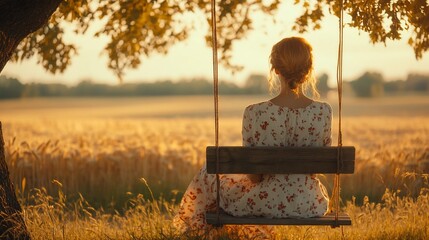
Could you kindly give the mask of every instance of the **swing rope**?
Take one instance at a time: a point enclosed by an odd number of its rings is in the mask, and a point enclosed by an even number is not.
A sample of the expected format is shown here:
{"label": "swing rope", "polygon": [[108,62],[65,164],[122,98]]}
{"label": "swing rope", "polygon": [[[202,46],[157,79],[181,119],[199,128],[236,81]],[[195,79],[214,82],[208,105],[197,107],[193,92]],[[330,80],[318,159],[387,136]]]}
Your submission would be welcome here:
{"label": "swing rope", "polygon": [[219,172],[219,95],[218,72],[218,66],[217,43],[216,8],[216,0],[211,0],[211,12],[212,34],[212,38],[213,72],[213,81],[214,103],[215,125],[215,136],[216,158],[216,208],[217,224],[219,227],[220,219],[220,180],[218,172]]}
{"label": "swing rope", "polygon": [[[338,126],[339,126],[337,143],[338,147],[337,158],[337,173],[335,173],[333,191],[329,203],[328,211],[332,212],[335,208],[335,224],[331,227],[339,227],[338,221],[340,204],[340,171],[343,165],[342,156],[342,85],[343,81],[342,76],[343,54],[343,30],[344,26],[343,19],[343,0],[340,1],[339,22],[339,40],[336,78],[337,78],[338,103],[339,119]],[[216,226],[220,226],[220,177],[218,173],[219,171],[219,95],[218,72],[217,28],[216,19],[216,0],[211,0],[211,14],[212,36],[213,73],[214,110],[215,120],[215,136],[216,158],[216,216],[217,222]]]}
{"label": "swing rope", "polygon": [[337,66],[337,76],[336,74],[337,81],[338,103],[339,120],[338,121],[338,136],[337,143],[338,147],[337,158],[337,173],[335,173],[333,190],[329,204],[329,211],[332,211],[332,209],[335,209],[335,225],[332,227],[338,227],[338,217],[340,205],[340,176],[339,172],[343,165],[342,156],[342,85],[343,81],[342,77],[343,55],[343,30],[344,26],[343,21],[343,0],[340,1],[339,22],[339,38]]}

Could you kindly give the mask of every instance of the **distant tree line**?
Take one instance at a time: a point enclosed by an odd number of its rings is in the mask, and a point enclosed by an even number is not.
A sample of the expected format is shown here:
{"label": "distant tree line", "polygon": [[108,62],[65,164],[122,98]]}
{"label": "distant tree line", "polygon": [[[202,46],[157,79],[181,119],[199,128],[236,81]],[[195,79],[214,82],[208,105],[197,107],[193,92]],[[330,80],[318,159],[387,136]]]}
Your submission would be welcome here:
{"label": "distant tree line", "polygon": [[[148,83],[126,83],[118,85],[112,85],[97,83],[87,80],[82,81],[74,86],[68,86],[64,84],[56,83],[31,83],[23,84],[18,79],[5,76],[0,76],[0,99],[22,98],[29,97],[117,97],[140,96],[189,95],[210,95],[213,91],[213,86],[211,82],[205,79],[200,79],[184,80],[176,82],[167,80]],[[388,81],[384,81],[383,77],[380,73],[367,72],[353,81],[345,82],[346,94],[353,95],[360,97],[372,97],[381,96],[386,93],[421,92],[429,92],[429,75],[409,74],[406,80]],[[221,81],[219,85],[219,89],[220,93],[225,95],[246,94],[267,94],[269,91],[266,76],[254,74],[248,77],[243,86],[239,86],[233,82]],[[329,77],[325,74],[318,76],[318,82],[317,87],[323,98],[331,89],[328,84]]]}
{"label": "distant tree line", "polygon": [[[148,83],[125,83],[117,85],[113,85],[98,83],[87,80],[82,81],[74,86],[68,86],[64,84],[56,83],[33,83],[23,84],[17,79],[4,76],[0,76],[0,99],[35,97],[117,97],[140,96],[186,95],[209,95],[213,93],[213,83],[205,79],[200,79],[184,80],[176,82],[167,80]],[[234,83],[225,81],[220,81],[219,86],[219,90],[221,94],[229,95],[240,94],[263,94],[268,92],[268,84],[265,76],[255,74],[248,77],[243,87]]]}
{"label": "distant tree line", "polygon": [[[33,83],[23,84],[17,79],[4,76],[0,76],[0,99],[35,97],[115,97],[138,96],[151,96],[174,95],[208,95],[213,93],[213,86],[210,81],[203,79],[184,80],[176,82],[167,80],[148,83],[125,83],[117,85],[113,85],[98,83],[87,80],[82,81],[74,86],[68,86],[64,84],[56,83]],[[241,87],[231,82],[221,81],[219,84],[220,93],[229,95],[234,94],[259,94],[267,91],[253,81],[254,77],[251,76],[249,82],[245,86]]]}
{"label": "distant tree line", "polygon": [[383,77],[380,73],[372,72],[367,72],[358,78],[348,83],[349,84],[353,94],[358,97],[377,97],[385,95],[402,94],[407,92],[418,93],[429,93],[429,75],[413,74],[409,74],[406,80],[385,81]]}

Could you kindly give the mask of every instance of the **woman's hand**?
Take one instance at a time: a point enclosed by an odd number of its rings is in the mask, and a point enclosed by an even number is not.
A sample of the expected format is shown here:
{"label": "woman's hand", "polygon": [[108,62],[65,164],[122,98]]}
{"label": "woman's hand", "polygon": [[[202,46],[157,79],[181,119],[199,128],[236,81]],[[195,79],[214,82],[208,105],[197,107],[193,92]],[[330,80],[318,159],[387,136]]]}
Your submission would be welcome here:
{"label": "woman's hand", "polygon": [[247,174],[247,176],[252,183],[258,183],[262,181],[262,174]]}

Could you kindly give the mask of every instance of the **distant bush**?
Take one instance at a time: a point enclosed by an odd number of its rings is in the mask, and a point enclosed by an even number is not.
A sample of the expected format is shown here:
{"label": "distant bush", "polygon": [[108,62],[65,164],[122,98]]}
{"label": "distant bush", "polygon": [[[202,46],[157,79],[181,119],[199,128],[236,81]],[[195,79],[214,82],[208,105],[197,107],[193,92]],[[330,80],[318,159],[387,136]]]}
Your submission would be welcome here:
{"label": "distant bush", "polygon": [[405,92],[429,92],[429,75],[413,74],[409,74],[406,80],[400,80],[385,82],[384,85],[384,90],[387,92],[398,92],[396,93]]}
{"label": "distant bush", "polygon": [[33,83],[29,83],[31,84],[25,84],[22,92],[21,97],[49,97],[62,96],[66,96],[70,95],[70,91],[69,87],[63,84],[56,84],[58,83],[53,84]]}
{"label": "distant bush", "polygon": [[362,76],[355,80],[350,83],[352,88],[357,96],[360,97],[378,97],[383,95],[384,91],[384,85],[383,87],[384,82],[383,78],[381,74],[377,73],[365,72]]}
{"label": "distant bush", "polygon": [[318,90],[321,97],[327,97],[327,95],[331,88],[330,88],[328,84],[329,76],[327,74],[323,74],[317,77],[317,90]]}
{"label": "distant bush", "polygon": [[18,79],[5,77],[6,76],[0,76],[0,99],[17,98],[21,97],[22,92],[24,88],[24,86]]}
{"label": "distant bush", "polygon": [[385,82],[384,85],[384,91],[387,92],[401,92],[405,91],[406,83],[404,80],[395,80],[397,81],[393,81]]}
{"label": "distant bush", "polygon": [[406,81],[406,87],[408,91],[413,91],[424,92],[429,91],[429,75],[413,74],[409,74]]}
{"label": "distant bush", "polygon": [[268,84],[267,77],[263,75],[257,74],[251,74],[247,79],[244,85],[244,87],[243,91],[249,94],[263,94],[268,93]]}

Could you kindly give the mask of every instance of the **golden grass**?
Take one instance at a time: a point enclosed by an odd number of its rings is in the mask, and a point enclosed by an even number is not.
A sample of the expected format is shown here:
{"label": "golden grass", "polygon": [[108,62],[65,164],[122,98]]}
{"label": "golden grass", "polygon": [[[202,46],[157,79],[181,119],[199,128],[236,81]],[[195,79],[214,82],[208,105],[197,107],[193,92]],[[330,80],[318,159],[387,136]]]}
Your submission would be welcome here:
{"label": "golden grass", "polygon": [[[96,206],[122,208],[128,198],[138,193],[148,194],[147,188],[139,180],[144,177],[153,189],[156,197],[162,195],[166,198],[170,198],[177,193],[183,192],[189,182],[205,160],[205,146],[213,144],[212,119],[194,118],[191,119],[155,119],[142,121],[134,120],[48,120],[16,121],[12,124],[5,124],[5,135],[15,137],[6,139],[6,156],[13,181],[25,196],[25,190],[45,187],[50,195],[56,192],[56,187],[51,183],[54,179],[60,181],[64,186],[63,190],[71,199],[80,193]],[[415,196],[421,187],[421,180],[409,181],[413,176],[402,177],[402,173],[406,171],[421,173],[429,173],[429,126],[427,117],[406,118],[380,118],[362,117],[360,118],[345,118],[344,123],[344,145],[356,145],[357,153],[356,173],[350,176],[342,175],[343,197],[348,200],[355,195],[360,202],[365,195],[376,201],[380,200],[386,188],[403,190],[404,194]],[[240,145],[240,118],[228,118],[221,121],[221,145]],[[325,180],[328,186],[332,185],[329,175]]]}
{"label": "golden grass", "polygon": [[[179,107],[176,113],[164,116],[163,109],[160,116],[148,108],[137,115],[151,117],[143,119],[118,110],[124,102],[111,101],[114,111],[103,105],[104,110],[93,110],[71,105],[63,109],[54,104],[55,113],[44,107],[38,107],[26,113],[26,107],[19,104],[2,116],[6,146],[6,156],[11,176],[24,207],[26,222],[34,239],[197,239],[207,237],[203,235],[184,236],[177,233],[171,226],[171,217],[177,207],[177,202],[191,179],[204,162],[205,146],[213,144],[213,121],[210,114],[195,115],[183,113],[196,110],[188,107]],[[343,124],[344,145],[355,145],[357,150],[356,174],[342,177],[343,208],[351,215],[354,226],[340,229],[331,229],[327,227],[281,227],[276,230],[278,239],[429,239],[429,194],[428,190],[429,156],[429,117],[422,106],[417,115],[405,114],[385,116],[368,114],[362,116],[346,115]],[[246,104],[234,98],[221,121],[220,143],[224,145],[240,145],[241,107]],[[329,189],[333,184],[328,175],[324,180]],[[129,107],[132,112],[137,108],[137,104]],[[145,183],[151,187],[155,200]],[[197,108],[205,108],[205,104],[200,103]],[[225,239],[233,239],[235,235],[230,235]],[[168,105],[164,98],[162,106]],[[334,127],[334,142],[337,134]],[[349,102],[355,107],[359,103]],[[81,113],[77,118],[73,112]],[[361,105],[358,112],[363,112]]]}
{"label": "golden grass", "polygon": [[[60,189],[57,198],[51,197],[43,190],[35,190],[33,196],[35,203],[24,208],[26,224],[34,239],[168,239],[207,239],[216,234],[223,239],[251,239],[240,234],[240,229],[236,232],[228,233],[224,231],[211,230],[204,233],[191,233],[183,234],[176,231],[172,226],[171,220],[177,207],[174,203],[163,201],[165,200],[150,201],[139,195],[130,200],[130,208],[122,214],[115,213],[109,214],[93,208],[82,198],[72,203],[67,202]],[[281,226],[275,228],[275,239],[345,239],[368,240],[372,239],[387,240],[396,239],[423,240],[429,238],[429,213],[426,209],[429,205],[429,189],[425,188],[416,199],[409,197],[399,197],[396,191],[386,190],[380,203],[370,202],[366,197],[361,205],[350,201],[343,210],[350,214],[354,226],[349,226],[333,229],[329,227],[303,226]],[[426,187],[428,179],[426,175]]]}

